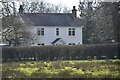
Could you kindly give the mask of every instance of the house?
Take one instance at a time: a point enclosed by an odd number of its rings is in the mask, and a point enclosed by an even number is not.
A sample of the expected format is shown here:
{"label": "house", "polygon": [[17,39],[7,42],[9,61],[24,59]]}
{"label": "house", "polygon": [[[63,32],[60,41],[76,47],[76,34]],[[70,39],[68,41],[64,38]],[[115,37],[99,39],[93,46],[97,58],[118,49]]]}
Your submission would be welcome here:
{"label": "house", "polygon": [[30,23],[34,25],[30,26],[29,25],[29,29],[33,37],[32,39],[28,41],[30,45],[81,45],[82,43],[82,30],[83,26],[82,25],[78,26],[76,22],[77,20],[77,11],[73,5],[73,8],[72,13],[24,13],[23,10],[24,10],[22,6],[20,6],[19,11],[20,14],[23,20],[24,21],[28,21],[28,19]]}

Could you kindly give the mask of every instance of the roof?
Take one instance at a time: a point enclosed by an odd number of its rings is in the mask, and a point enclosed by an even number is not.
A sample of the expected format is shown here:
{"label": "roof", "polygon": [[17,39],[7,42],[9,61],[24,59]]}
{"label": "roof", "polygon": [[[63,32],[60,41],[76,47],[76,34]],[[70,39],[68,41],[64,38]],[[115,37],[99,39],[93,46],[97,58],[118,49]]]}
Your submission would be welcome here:
{"label": "roof", "polygon": [[28,19],[36,26],[71,26],[73,24],[74,20],[73,15],[72,17],[72,13],[24,13],[22,16],[23,19],[27,18]]}
{"label": "roof", "polygon": [[50,44],[54,44],[62,38],[57,38]]}

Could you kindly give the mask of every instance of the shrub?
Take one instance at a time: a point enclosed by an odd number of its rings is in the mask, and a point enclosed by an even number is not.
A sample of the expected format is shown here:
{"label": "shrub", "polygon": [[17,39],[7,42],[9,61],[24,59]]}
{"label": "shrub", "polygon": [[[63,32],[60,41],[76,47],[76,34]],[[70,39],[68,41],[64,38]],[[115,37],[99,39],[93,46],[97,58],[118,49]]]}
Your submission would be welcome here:
{"label": "shrub", "polygon": [[85,45],[69,46],[37,46],[21,47],[16,47],[2,48],[2,56],[3,62],[10,61],[18,61],[35,60],[74,60],[78,59],[76,60],[85,59],[110,59],[119,58],[118,53],[118,46],[120,43],[111,43],[107,44],[99,44]]}

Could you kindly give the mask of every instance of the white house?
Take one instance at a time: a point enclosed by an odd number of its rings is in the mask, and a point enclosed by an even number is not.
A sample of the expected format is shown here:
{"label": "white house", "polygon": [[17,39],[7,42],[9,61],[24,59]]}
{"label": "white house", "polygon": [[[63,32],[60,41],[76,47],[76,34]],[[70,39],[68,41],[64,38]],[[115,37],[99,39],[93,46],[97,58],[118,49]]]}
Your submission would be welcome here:
{"label": "white house", "polygon": [[73,8],[72,13],[23,13],[23,9],[21,5],[20,7],[19,9],[19,13],[20,13],[22,18],[24,19],[22,20],[28,19],[33,25],[34,23],[34,26],[30,26],[29,29],[32,35],[33,36],[34,36],[32,40],[29,41],[29,44],[32,45],[81,45],[82,43],[82,30],[83,26],[81,25],[82,26],[77,26],[76,20],[77,22],[76,14],[77,10],[76,10],[74,5]]}

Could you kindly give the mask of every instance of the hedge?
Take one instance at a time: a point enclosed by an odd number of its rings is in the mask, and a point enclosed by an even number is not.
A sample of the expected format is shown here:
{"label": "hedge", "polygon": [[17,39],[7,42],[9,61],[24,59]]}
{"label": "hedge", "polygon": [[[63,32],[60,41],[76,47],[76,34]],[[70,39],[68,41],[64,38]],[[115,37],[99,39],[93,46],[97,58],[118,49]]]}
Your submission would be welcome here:
{"label": "hedge", "polygon": [[89,59],[110,59],[119,58],[118,53],[119,53],[119,49],[118,48],[120,43],[110,43],[108,44],[99,44],[85,45],[69,46],[36,46],[20,47],[3,47],[2,50],[2,60],[3,62],[16,61],[24,61],[33,60],[31,61],[36,60],[62,60],[60,59],[65,60],[72,60]]}

